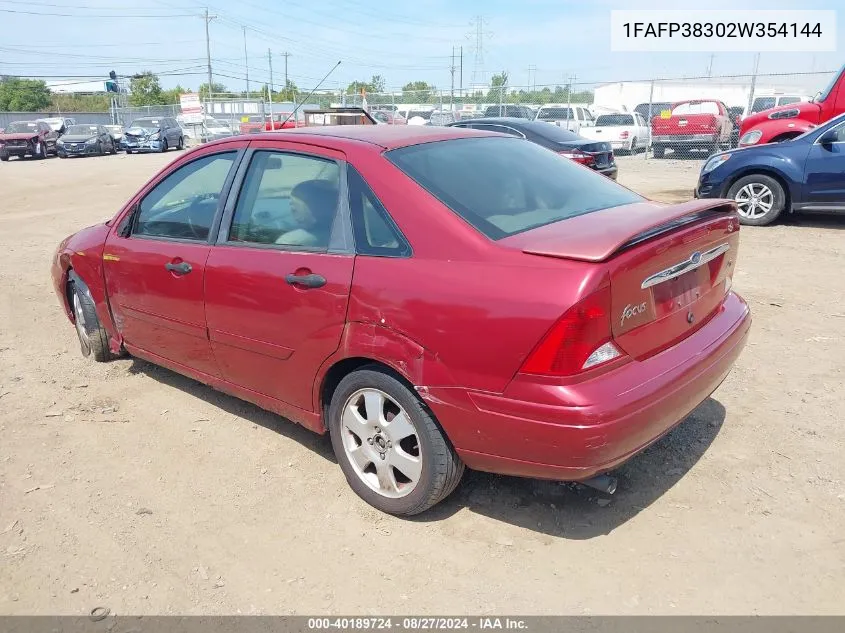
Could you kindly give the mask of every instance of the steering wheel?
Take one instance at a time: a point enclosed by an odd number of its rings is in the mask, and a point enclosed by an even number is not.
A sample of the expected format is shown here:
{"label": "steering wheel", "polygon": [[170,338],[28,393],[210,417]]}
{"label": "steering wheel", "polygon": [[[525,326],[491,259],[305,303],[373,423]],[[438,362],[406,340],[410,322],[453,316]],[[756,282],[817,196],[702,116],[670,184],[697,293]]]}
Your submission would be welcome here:
{"label": "steering wheel", "polygon": [[197,197],[190,205],[186,211],[186,218],[189,229],[194,238],[201,240],[206,240],[208,236],[209,226],[196,224],[192,219],[193,214],[209,203],[213,203],[215,208],[219,199],[219,193],[208,193]]}

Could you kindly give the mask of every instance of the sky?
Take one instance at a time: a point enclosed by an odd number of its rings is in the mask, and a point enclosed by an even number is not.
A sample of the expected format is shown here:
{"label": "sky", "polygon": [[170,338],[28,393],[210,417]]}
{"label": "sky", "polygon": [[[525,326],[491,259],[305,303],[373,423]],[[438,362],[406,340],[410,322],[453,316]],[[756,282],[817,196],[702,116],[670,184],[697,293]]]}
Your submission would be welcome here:
{"label": "sky", "polygon": [[[27,76],[105,77],[112,68],[123,75],[148,70],[158,73],[165,89],[179,84],[194,90],[207,79],[204,8],[214,17],[209,24],[213,77],[232,91],[245,89],[247,66],[252,86],[269,81],[268,48],[272,54],[274,86],[282,86],[287,51],[288,76],[299,88],[312,89],[338,60],[342,62],[321,87],[340,88],[355,80],[368,81],[372,75],[382,75],[388,89],[396,90],[409,81],[421,80],[448,90],[451,84],[452,50],[456,52],[455,86],[460,83],[459,49],[463,46],[463,84],[468,88],[475,75],[487,82],[494,72],[508,71],[510,86],[565,84],[571,74],[585,89],[595,83],[652,78],[702,76],[710,68],[713,76],[751,73],[755,59],[752,53],[642,53],[613,53],[609,45],[611,9],[675,9],[679,2],[623,0],[395,0],[381,3],[353,0],[143,0],[0,0],[0,74]],[[833,53],[766,53],[761,56],[759,73],[825,71],[838,69],[845,62],[842,20],[836,26],[840,51]],[[837,9],[842,0],[756,0],[709,0],[695,8],[724,9]],[[482,60],[476,67],[477,19],[482,20]],[[808,88],[821,88],[825,82],[822,77],[807,79]]]}

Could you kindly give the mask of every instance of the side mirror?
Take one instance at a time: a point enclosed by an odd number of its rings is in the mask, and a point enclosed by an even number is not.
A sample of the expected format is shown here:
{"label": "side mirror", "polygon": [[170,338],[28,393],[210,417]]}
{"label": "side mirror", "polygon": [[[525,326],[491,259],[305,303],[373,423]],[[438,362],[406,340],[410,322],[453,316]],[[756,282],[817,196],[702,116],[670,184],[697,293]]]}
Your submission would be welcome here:
{"label": "side mirror", "polygon": [[819,139],[819,143],[823,145],[830,145],[837,142],[839,138],[838,132],[834,129],[830,129],[832,130],[828,130],[821,135]]}
{"label": "side mirror", "polygon": [[265,166],[265,170],[277,170],[282,169],[283,165],[282,158],[278,156],[271,156],[267,158]]}

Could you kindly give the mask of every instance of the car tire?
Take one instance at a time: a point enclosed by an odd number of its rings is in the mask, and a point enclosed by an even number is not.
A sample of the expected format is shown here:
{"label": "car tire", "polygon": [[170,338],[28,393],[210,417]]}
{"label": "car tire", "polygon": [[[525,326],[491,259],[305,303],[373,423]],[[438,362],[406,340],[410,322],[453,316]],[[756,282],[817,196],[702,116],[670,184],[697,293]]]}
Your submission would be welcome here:
{"label": "car tire", "polygon": [[176,149],[179,150],[183,150],[184,148],[184,137],[180,136],[178,142]]}
{"label": "car tire", "polygon": [[[373,364],[346,375],[338,384],[328,407],[327,422],[335,455],[348,483],[355,493],[372,506],[386,513],[403,516],[415,515],[429,509],[452,493],[459,483],[465,468],[425,403],[404,383],[380,367]],[[368,405],[381,407],[381,411],[368,411]]]}
{"label": "car tire", "polygon": [[111,149],[110,154],[112,155],[116,155],[117,153],[117,146],[115,142],[113,141],[111,145]]}
{"label": "car tire", "polygon": [[770,224],[778,218],[785,208],[787,199],[783,187],[775,178],[762,174],[752,174],[743,177],[736,181],[730,188],[726,197],[736,201],[739,211],[739,219],[741,224],[753,226],[765,226]]}
{"label": "car tire", "polygon": [[41,160],[46,159],[48,155],[46,143],[42,141],[39,145],[40,149],[38,153],[34,154],[34,158]]}
{"label": "car tire", "polygon": [[661,159],[665,157],[665,147],[661,145],[653,145],[653,155],[655,159]]}
{"label": "car tire", "polygon": [[1,152],[0,153],[0,161],[5,162],[7,162],[8,161],[10,157],[7,153]]}
{"label": "car tire", "polygon": [[163,153],[169,150],[168,144],[166,138],[162,140],[160,152]]}
{"label": "car tire", "polygon": [[104,156],[105,152],[103,148],[102,142],[99,142],[98,145],[98,156]]}
{"label": "car tire", "polygon": [[80,343],[81,351],[84,357],[92,356],[96,362],[106,362],[116,357],[110,352],[108,334],[102,326],[96,313],[94,302],[87,287],[75,273],[71,270],[68,283],[68,297],[71,309],[74,315],[74,323]]}

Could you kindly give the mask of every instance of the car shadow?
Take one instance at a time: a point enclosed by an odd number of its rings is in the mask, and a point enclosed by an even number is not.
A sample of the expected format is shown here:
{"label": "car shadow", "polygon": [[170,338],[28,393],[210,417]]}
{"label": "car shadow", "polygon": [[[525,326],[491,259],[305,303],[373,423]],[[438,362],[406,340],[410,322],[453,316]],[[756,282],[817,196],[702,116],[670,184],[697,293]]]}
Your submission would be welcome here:
{"label": "car shadow", "polygon": [[787,215],[784,219],[784,223],[796,228],[833,229],[845,229],[845,214],[821,213],[817,213],[801,212]]}
{"label": "car shadow", "polygon": [[[608,534],[646,509],[682,479],[705,453],[720,431],[726,415],[725,408],[715,399],[709,398],[700,405],[678,426],[654,444],[612,473],[618,480],[618,489],[612,497],[578,484],[502,476],[468,470],[459,486],[451,496],[427,512],[408,519],[417,522],[438,522],[449,518],[463,509],[506,523],[550,536],[575,540],[585,540]],[[165,385],[182,391],[243,419],[301,444],[333,464],[337,464],[328,435],[319,435],[280,416],[165,368],[133,357],[128,373],[145,375]]]}
{"label": "car shadow", "polygon": [[612,473],[618,480],[618,489],[612,497],[578,484],[507,477],[472,471],[467,472],[462,483],[451,497],[413,520],[424,522],[442,520],[465,508],[477,514],[549,536],[575,540],[585,540],[608,534],[645,510],[683,478],[705,453],[719,432],[725,418],[725,408],[717,401],[710,398],[697,407],[683,422],[657,442]]}
{"label": "car shadow", "polygon": [[128,370],[130,374],[143,374],[169,387],[175,388],[204,401],[226,412],[241,418],[247,422],[260,426],[301,444],[333,464],[337,464],[328,434],[320,435],[283,417],[240,399],[216,390],[209,386],[168,369],[134,357]]}

